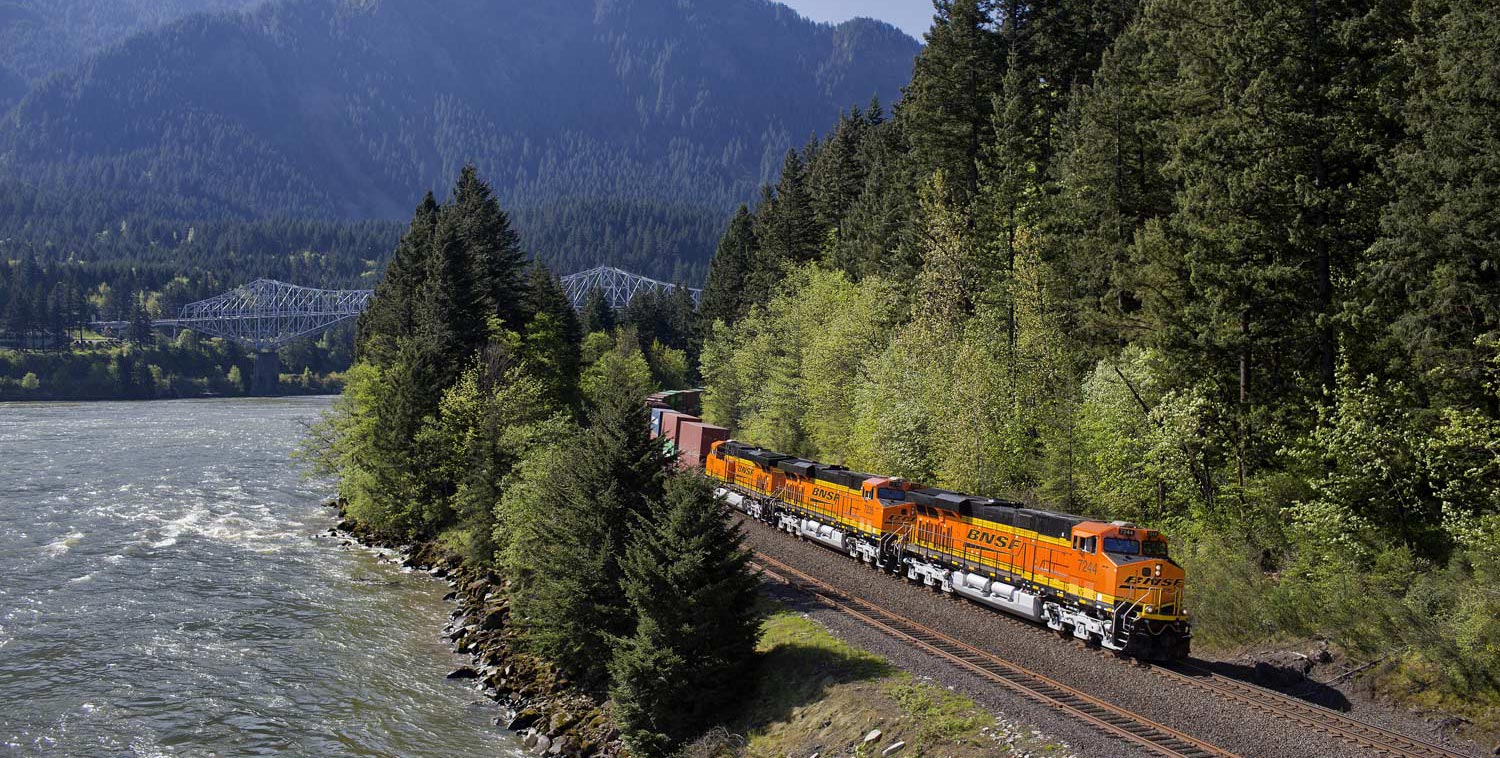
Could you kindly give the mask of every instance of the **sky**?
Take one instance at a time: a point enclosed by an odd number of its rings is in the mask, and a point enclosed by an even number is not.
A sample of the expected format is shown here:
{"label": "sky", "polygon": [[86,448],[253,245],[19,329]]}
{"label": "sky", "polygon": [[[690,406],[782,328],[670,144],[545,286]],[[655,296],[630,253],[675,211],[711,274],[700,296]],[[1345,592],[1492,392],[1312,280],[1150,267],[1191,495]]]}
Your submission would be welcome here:
{"label": "sky", "polygon": [[872,17],[895,25],[919,41],[930,26],[934,12],[931,0],[779,0],[804,15],[816,21],[838,23],[856,17]]}

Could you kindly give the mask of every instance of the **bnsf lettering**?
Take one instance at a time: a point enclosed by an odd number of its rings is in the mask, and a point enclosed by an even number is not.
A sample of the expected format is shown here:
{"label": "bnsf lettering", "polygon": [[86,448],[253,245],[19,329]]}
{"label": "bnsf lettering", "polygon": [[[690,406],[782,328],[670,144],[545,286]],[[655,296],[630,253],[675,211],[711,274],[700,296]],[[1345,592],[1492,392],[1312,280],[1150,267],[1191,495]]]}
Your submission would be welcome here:
{"label": "bnsf lettering", "polygon": [[814,487],[812,490],[812,496],[815,498],[832,501],[837,498],[837,493],[831,490],[818,487]]}
{"label": "bnsf lettering", "polygon": [[1180,578],[1166,578],[1134,576],[1129,576],[1124,579],[1124,584],[1127,588],[1142,587],[1170,587],[1180,585],[1185,581]]}
{"label": "bnsf lettering", "polygon": [[997,547],[1003,549],[1008,549],[1013,545],[1014,539],[1005,535],[992,533],[983,531],[979,529],[970,529],[966,538],[971,542],[979,542]]}

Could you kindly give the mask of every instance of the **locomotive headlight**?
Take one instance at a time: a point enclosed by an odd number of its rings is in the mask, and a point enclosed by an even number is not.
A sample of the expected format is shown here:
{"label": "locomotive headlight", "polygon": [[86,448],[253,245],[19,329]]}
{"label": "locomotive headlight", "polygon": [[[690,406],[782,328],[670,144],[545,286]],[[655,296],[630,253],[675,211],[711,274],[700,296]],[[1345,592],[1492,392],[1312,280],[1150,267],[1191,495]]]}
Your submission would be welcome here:
{"label": "locomotive headlight", "polygon": [[1161,575],[1161,571],[1162,569],[1161,564],[1155,564],[1155,575],[1159,578]]}
{"label": "locomotive headlight", "polygon": [[1149,614],[1155,612],[1154,606],[1148,605],[1145,608],[1145,612]]}

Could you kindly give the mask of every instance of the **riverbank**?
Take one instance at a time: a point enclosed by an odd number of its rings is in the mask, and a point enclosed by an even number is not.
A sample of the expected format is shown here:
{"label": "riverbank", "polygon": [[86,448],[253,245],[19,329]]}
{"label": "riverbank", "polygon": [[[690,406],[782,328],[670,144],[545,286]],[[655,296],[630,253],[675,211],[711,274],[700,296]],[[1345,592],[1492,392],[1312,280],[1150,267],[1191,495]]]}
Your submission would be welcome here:
{"label": "riverbank", "polygon": [[537,754],[602,758],[624,758],[628,753],[602,699],[577,690],[550,665],[520,650],[517,627],[509,623],[510,611],[503,578],[491,572],[472,568],[439,541],[413,544],[376,532],[348,519],[339,503],[327,504],[337,509],[341,520],[334,531],[367,546],[395,551],[402,567],[446,581],[453,589],[445,599],[456,604],[443,631],[456,652],[470,656],[471,663],[453,670],[447,678],[468,681],[501,709],[494,723],[518,734],[526,748]]}
{"label": "riverbank", "polygon": [[[200,340],[190,337],[176,341],[145,345],[123,344],[100,349],[47,352],[28,352],[0,349],[0,401],[37,401],[58,402],[218,398],[248,397],[253,390],[255,356],[224,340]],[[349,364],[346,358],[303,347],[281,357],[276,391],[257,394],[286,397],[335,394],[343,390],[343,369]]]}

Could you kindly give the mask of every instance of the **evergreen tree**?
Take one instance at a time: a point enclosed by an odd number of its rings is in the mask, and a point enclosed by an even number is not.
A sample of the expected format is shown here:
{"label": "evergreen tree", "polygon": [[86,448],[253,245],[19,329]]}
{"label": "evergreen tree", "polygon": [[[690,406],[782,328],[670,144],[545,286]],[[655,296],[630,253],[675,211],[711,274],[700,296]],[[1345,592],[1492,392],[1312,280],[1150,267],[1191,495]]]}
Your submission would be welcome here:
{"label": "evergreen tree", "polygon": [[603,290],[598,286],[589,291],[585,299],[580,315],[581,328],[584,335],[613,330],[616,324],[616,314]]}
{"label": "evergreen tree", "polygon": [[731,220],[720,241],[711,264],[702,302],[702,316],[704,323],[711,325],[716,319],[731,323],[739,318],[748,307],[744,292],[751,272],[756,265],[757,246],[755,238],[754,219],[747,206],[742,205]]}
{"label": "evergreen tree", "polygon": [[669,458],[660,442],[650,439],[644,396],[631,386],[628,376],[614,376],[595,400],[586,428],[569,448],[571,464],[552,472],[538,494],[541,522],[534,527],[540,536],[531,563],[535,573],[515,591],[516,611],[535,650],[585,682],[604,682],[611,641],[633,634],[635,623],[624,589],[621,565],[636,524],[656,518],[669,468]]}
{"label": "evergreen tree", "polygon": [[757,208],[755,236],[757,243],[757,277],[751,277],[752,298],[769,290],[770,283],[780,278],[782,266],[804,263],[818,258],[824,237],[816,219],[816,210],[808,188],[808,169],[804,154],[788,150],[773,198]]}
{"label": "evergreen tree", "polygon": [[432,193],[428,192],[416,209],[408,229],[397,245],[367,309],[358,319],[356,357],[387,366],[394,357],[397,339],[414,334],[416,311],[420,293],[427,274],[427,259],[430,254],[439,213],[439,207]]}
{"label": "evergreen tree", "polygon": [[528,269],[525,310],[532,315],[523,336],[523,357],[533,373],[548,386],[550,396],[558,399],[564,407],[577,408],[580,399],[578,383],[581,366],[580,346],[582,339],[582,328],[577,313],[572,307],[557,277],[542,264],[534,264]]}
{"label": "evergreen tree", "polygon": [[151,323],[151,319],[145,308],[141,303],[137,302],[132,306],[129,322],[129,338],[131,342],[140,345],[150,344],[155,341]]}
{"label": "evergreen tree", "polygon": [[462,238],[463,220],[451,207],[443,209],[436,229],[417,309],[414,335],[423,350],[424,358],[431,366],[440,388],[446,388],[473,359],[487,338],[489,322],[487,302],[474,277],[474,268]]}
{"label": "evergreen tree", "polygon": [[1382,237],[1373,249],[1364,274],[1370,285],[1368,302],[1381,304],[1362,313],[1388,334],[1392,349],[1378,351],[1383,356],[1401,356],[1395,368],[1437,400],[1484,407],[1492,418],[1500,418],[1496,395],[1485,390],[1486,358],[1478,343],[1482,336],[1500,331],[1500,265],[1496,265],[1500,238],[1500,142],[1495,127],[1500,120],[1500,18],[1491,4],[1466,0],[1442,0],[1417,4],[1418,35],[1405,49],[1412,74],[1401,116],[1410,135],[1388,166],[1396,197],[1381,214]]}
{"label": "evergreen tree", "polygon": [[923,178],[938,170],[943,170],[952,184],[956,200],[964,205],[978,192],[982,151],[994,141],[993,99],[1004,76],[1005,51],[993,17],[997,0],[935,0],[936,15],[933,26],[926,36],[927,45],[917,59],[913,75],[898,113],[910,141],[917,170]]}
{"label": "evergreen tree", "polygon": [[526,282],[523,277],[524,259],[519,234],[512,229],[509,217],[500,207],[489,186],[479,178],[477,170],[473,165],[466,165],[462,170],[453,191],[450,205],[444,212],[455,215],[458,235],[472,262],[475,288],[485,298],[489,312],[514,329],[518,328],[528,315],[523,312]]}
{"label": "evergreen tree", "polygon": [[727,706],[739,701],[747,686],[758,634],[757,581],[747,567],[752,553],[744,547],[744,536],[706,480],[696,476],[678,476],[670,482],[663,507],[653,524],[642,524],[622,563],[625,591],[637,620],[635,632],[615,649],[609,668],[614,683],[610,691],[628,744],[642,756],[668,756],[715,721]]}

